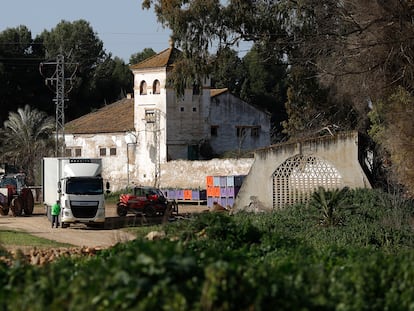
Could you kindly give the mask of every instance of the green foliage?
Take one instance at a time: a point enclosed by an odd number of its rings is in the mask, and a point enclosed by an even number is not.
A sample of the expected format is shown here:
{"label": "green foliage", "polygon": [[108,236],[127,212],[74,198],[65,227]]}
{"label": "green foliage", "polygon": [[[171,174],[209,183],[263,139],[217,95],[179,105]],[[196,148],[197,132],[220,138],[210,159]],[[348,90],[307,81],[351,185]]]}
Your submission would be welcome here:
{"label": "green foliage", "polygon": [[413,211],[412,202],[373,190],[360,189],[334,193],[325,191],[320,194],[324,206],[352,206],[348,213],[342,214],[346,220],[343,226],[318,226],[321,210],[300,205],[269,213],[258,214],[240,213],[231,216],[224,213],[201,213],[187,220],[173,222],[163,227],[167,235],[166,240],[148,241],[141,238],[99,252],[96,257],[81,259],[65,258],[44,267],[33,267],[18,263],[12,267],[0,266],[0,300],[6,302],[5,310],[45,310],[49,309],[82,310],[89,308],[96,310],[328,310],[410,310],[414,302],[414,247],[413,234],[410,222]]}
{"label": "green foliage", "polygon": [[144,48],[142,51],[131,55],[129,62],[131,65],[136,64],[156,54],[156,52],[151,48]]}
{"label": "green foliage", "polygon": [[374,140],[381,146],[382,153],[381,154],[383,163],[391,163],[391,173],[388,177],[395,182],[404,186],[409,195],[414,196],[414,171],[412,168],[414,164],[412,154],[414,150],[412,142],[414,133],[414,126],[412,121],[414,116],[414,98],[412,93],[400,86],[394,90],[388,98],[377,101],[369,115],[372,124],[369,133]]}
{"label": "green foliage", "polygon": [[36,109],[32,109],[28,104],[23,108],[18,108],[17,112],[10,112],[8,119],[4,123],[3,137],[0,143],[3,153],[3,160],[10,163],[18,163],[27,175],[26,183],[30,185],[34,184],[35,169],[39,169],[40,161],[43,155],[47,155],[50,151],[53,145],[53,139],[51,139],[52,130],[55,130],[55,122],[54,118],[50,117],[45,113]]}
{"label": "green foliage", "polygon": [[345,195],[349,188],[336,189],[330,190],[326,190],[322,187],[319,187],[317,191],[313,193],[309,205],[320,210],[322,215],[321,222],[323,225],[332,226],[340,224],[342,222],[341,218],[337,213],[338,210],[344,207],[343,205],[345,197]]}
{"label": "green foliage", "polygon": [[29,245],[32,247],[67,247],[72,245],[64,243],[60,243],[55,241],[34,236],[24,232],[15,231],[11,230],[4,230],[0,229],[0,244],[4,246],[6,245],[21,246],[25,246]]}

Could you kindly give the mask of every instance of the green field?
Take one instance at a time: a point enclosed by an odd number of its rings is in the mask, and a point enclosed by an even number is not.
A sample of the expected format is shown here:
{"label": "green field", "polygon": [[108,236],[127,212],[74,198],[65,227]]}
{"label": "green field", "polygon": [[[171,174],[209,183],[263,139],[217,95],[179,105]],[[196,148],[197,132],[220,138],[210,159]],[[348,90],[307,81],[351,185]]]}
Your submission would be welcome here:
{"label": "green field", "polygon": [[[298,205],[270,213],[252,214],[200,213],[187,220],[176,221],[164,226],[130,229],[137,233],[138,239],[99,252],[97,256],[89,258],[64,258],[43,267],[33,267],[17,261],[14,267],[0,266],[1,300],[7,302],[3,310],[229,310],[412,310],[414,306],[414,273],[413,204],[399,196],[389,195],[373,190],[319,191],[308,205]],[[151,229],[165,232],[166,236],[163,240],[148,241],[142,237]]]}

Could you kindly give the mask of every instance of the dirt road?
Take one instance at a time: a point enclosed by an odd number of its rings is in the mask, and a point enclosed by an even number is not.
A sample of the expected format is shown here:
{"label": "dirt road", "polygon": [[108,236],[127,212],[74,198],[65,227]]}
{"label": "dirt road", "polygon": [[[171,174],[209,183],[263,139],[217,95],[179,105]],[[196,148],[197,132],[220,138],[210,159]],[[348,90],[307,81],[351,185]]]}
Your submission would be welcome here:
{"label": "dirt road", "polygon": [[[120,242],[124,242],[135,238],[134,236],[121,229],[119,225],[110,227],[116,229],[101,229],[88,227],[82,224],[76,224],[64,229],[60,228],[51,228],[51,225],[44,213],[44,208],[40,206],[35,207],[33,215],[29,216],[15,217],[9,216],[0,216],[0,229],[5,229],[22,230],[36,236],[64,243],[68,243],[73,245],[82,247],[105,248],[112,246]],[[179,206],[180,213],[190,213],[203,211],[207,207],[197,206]],[[106,216],[108,220],[116,219],[116,213],[115,206],[106,206]]]}

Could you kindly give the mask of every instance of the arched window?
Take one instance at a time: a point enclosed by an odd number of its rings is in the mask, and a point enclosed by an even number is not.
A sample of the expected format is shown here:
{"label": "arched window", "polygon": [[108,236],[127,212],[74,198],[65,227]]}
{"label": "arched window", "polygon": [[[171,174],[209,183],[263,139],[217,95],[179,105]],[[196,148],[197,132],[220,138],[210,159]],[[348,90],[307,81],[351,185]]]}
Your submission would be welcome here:
{"label": "arched window", "polygon": [[146,95],[147,93],[147,85],[144,79],[142,82],[141,80],[140,87],[140,95]]}
{"label": "arched window", "polygon": [[153,94],[160,94],[160,84],[159,80],[155,80],[153,83]]}
{"label": "arched window", "polygon": [[306,203],[312,194],[320,185],[326,189],[331,189],[342,188],[342,177],[336,168],[326,161],[312,155],[297,155],[288,159],[279,166],[273,174],[273,208],[280,209],[286,206],[298,203]]}

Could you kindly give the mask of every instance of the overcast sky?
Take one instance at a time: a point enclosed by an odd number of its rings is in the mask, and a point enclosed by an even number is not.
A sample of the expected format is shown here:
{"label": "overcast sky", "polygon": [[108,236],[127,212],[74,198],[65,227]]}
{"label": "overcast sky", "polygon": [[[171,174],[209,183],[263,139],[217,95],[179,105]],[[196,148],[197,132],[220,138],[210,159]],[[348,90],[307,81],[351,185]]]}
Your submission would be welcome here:
{"label": "overcast sky", "polygon": [[103,42],[105,51],[121,58],[127,63],[133,53],[141,52],[145,48],[151,48],[157,53],[169,47],[168,42],[171,31],[158,24],[153,10],[148,11],[141,8],[142,0],[24,0],[1,0],[0,17],[0,31],[25,24],[32,33],[33,38],[44,30],[50,30],[63,20],[71,22],[82,19],[87,21]]}

